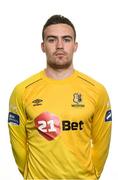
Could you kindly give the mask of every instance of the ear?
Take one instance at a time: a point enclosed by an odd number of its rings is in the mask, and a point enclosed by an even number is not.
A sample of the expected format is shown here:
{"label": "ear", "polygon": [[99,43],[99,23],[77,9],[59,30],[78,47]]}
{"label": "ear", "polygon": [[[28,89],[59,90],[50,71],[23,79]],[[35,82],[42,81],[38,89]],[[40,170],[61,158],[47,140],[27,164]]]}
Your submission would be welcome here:
{"label": "ear", "polygon": [[78,48],[78,42],[75,42],[74,52],[76,52]]}
{"label": "ear", "polygon": [[41,48],[44,53],[45,51],[45,46],[43,41],[41,44]]}

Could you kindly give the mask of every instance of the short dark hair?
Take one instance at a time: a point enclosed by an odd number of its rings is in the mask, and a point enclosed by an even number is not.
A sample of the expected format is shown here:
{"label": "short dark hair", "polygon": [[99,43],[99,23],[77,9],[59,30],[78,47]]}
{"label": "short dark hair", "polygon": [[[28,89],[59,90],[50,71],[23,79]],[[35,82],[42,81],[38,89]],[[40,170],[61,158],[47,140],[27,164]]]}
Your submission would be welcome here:
{"label": "short dark hair", "polygon": [[54,15],[50,17],[44,25],[43,27],[42,34],[42,38],[44,41],[44,32],[47,27],[54,24],[62,24],[60,23],[65,24],[66,24],[72,27],[72,28],[74,32],[74,41],[76,38],[76,31],[74,26],[71,21],[67,18],[61,15]]}

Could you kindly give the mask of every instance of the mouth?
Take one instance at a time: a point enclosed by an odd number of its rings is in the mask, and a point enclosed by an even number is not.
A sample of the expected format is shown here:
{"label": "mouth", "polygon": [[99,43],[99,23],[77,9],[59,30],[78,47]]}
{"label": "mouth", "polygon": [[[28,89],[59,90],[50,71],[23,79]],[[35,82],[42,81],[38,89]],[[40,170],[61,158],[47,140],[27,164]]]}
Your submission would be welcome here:
{"label": "mouth", "polygon": [[64,54],[59,53],[57,54],[55,55],[57,56],[64,56]]}
{"label": "mouth", "polygon": [[55,56],[62,56],[66,55],[62,52],[59,52],[55,53]]}

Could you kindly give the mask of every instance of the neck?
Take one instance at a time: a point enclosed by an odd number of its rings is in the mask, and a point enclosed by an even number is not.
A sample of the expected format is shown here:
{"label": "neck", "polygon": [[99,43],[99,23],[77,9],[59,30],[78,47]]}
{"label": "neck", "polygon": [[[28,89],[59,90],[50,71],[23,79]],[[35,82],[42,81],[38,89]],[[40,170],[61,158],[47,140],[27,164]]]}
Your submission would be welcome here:
{"label": "neck", "polygon": [[46,67],[45,72],[48,78],[49,76],[50,78],[59,80],[64,79],[70,76],[72,75],[70,74],[72,74],[74,70],[73,65],[72,65],[66,69],[54,69],[47,65],[47,69]]}

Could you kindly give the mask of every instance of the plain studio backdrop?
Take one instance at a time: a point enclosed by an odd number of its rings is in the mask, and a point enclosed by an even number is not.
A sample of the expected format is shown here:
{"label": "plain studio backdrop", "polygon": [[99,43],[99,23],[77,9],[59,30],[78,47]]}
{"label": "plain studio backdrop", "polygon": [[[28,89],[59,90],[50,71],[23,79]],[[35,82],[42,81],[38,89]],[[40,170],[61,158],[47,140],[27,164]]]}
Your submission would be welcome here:
{"label": "plain studio backdrop", "polygon": [[117,168],[118,156],[118,143],[117,139],[118,135],[118,123],[117,119],[118,113],[117,108],[118,104],[118,84],[117,86],[118,67],[117,63],[118,59],[118,9],[117,0],[66,0],[58,0],[60,1],[52,0],[48,1],[44,0],[43,1],[37,0],[1,0],[0,3],[0,102],[1,100],[0,116],[0,180],[21,180],[23,179],[18,170],[12,154],[7,125],[8,105],[10,95],[15,85],[33,74],[34,74],[45,68],[46,63],[45,54],[41,52],[40,44],[42,40],[41,35],[43,25],[50,16],[54,14],[61,14],[69,18],[74,23],[77,33],[77,41],[79,42],[79,46],[78,50],[74,56],[74,66],[80,71],[92,77],[102,83],[106,87],[111,100],[111,103],[113,111],[113,118],[112,139],[108,158],[106,162],[105,167],[100,180],[114,180],[118,179],[118,172]]}

